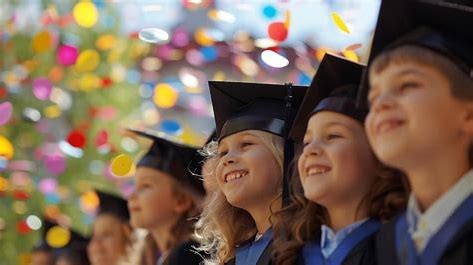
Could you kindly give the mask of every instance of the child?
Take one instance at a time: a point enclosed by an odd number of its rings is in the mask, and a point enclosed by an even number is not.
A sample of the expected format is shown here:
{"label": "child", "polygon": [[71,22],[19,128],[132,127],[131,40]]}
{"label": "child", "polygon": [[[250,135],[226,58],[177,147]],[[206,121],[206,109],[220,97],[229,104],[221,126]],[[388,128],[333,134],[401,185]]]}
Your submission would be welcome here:
{"label": "child", "polygon": [[294,193],[292,203],[277,214],[275,229],[275,248],[276,264],[374,264],[374,235],[381,225],[381,221],[387,221],[404,206],[406,194],[402,184],[402,179],[376,160],[367,141],[363,125],[366,109],[356,108],[355,97],[363,66],[327,53],[321,63],[297,115],[291,134],[297,140],[303,140],[303,148],[297,161],[298,174],[292,178]]}
{"label": "child", "polygon": [[[473,21],[473,8],[443,1],[383,1],[373,43],[372,60],[369,69],[369,82],[370,88],[368,98],[371,108],[365,124],[370,143],[381,161],[406,173],[412,190],[406,212],[381,231],[378,242],[379,264],[471,264],[473,257],[473,173],[471,169],[471,145],[473,138],[473,83],[472,74],[473,58],[472,53],[473,35],[471,30],[465,29],[463,25],[471,25]],[[401,13],[404,7],[407,13],[402,13],[407,21],[393,25],[392,19]],[[389,24],[392,28],[392,32],[386,32],[385,27]]]}
{"label": "child", "polygon": [[148,132],[134,131],[138,135],[151,139],[153,143],[150,149],[138,163],[135,176],[136,180],[136,187],[128,201],[128,206],[130,210],[132,227],[148,229],[157,247],[158,257],[154,257],[152,263],[157,264],[177,265],[184,264],[200,264],[202,256],[193,249],[198,245],[193,238],[194,225],[200,210],[200,202],[205,193],[201,179],[194,176],[187,170],[191,159],[195,156],[197,149],[170,141]]}
{"label": "child", "polygon": [[96,191],[100,202],[97,215],[95,218],[92,230],[92,236],[87,247],[87,252],[92,265],[108,264],[113,265],[118,265],[120,261],[124,259],[131,246],[132,236],[132,229],[129,222],[130,217],[127,205],[127,201],[117,196],[100,191]]}
{"label": "child", "polygon": [[[203,238],[203,249],[215,254],[212,260],[218,264],[255,265],[269,264],[270,260],[272,233],[270,218],[272,205],[275,209],[281,208],[281,188],[283,180],[284,148],[287,129],[292,123],[291,110],[301,102],[306,88],[287,85],[278,85],[211,81],[209,84],[217,127],[218,147],[213,176],[217,180],[218,189],[214,191],[204,209],[200,233]],[[285,101],[286,97],[293,102]]]}

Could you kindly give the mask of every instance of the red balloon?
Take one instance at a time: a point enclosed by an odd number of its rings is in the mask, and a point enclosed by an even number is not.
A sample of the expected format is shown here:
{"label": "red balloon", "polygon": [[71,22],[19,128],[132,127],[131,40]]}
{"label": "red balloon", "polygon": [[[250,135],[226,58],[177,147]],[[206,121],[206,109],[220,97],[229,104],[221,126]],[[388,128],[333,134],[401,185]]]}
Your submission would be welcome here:
{"label": "red balloon", "polygon": [[14,199],[19,200],[28,200],[30,196],[26,191],[19,190],[15,190],[13,193],[13,195]]}
{"label": "red balloon", "polygon": [[25,220],[21,220],[17,222],[17,231],[21,234],[26,234],[31,231],[31,230],[27,224]]}
{"label": "red balloon", "polygon": [[285,26],[283,22],[273,22],[275,23],[271,23],[268,28],[268,34],[270,38],[276,41],[282,42],[283,41],[287,38],[288,34],[288,31]]}
{"label": "red balloon", "polygon": [[71,145],[78,148],[82,148],[85,146],[86,142],[86,138],[82,132],[75,130],[71,132],[70,133],[67,138],[67,142]]}
{"label": "red balloon", "polygon": [[95,142],[96,147],[100,147],[108,143],[108,132],[106,130],[102,130],[96,135]]}

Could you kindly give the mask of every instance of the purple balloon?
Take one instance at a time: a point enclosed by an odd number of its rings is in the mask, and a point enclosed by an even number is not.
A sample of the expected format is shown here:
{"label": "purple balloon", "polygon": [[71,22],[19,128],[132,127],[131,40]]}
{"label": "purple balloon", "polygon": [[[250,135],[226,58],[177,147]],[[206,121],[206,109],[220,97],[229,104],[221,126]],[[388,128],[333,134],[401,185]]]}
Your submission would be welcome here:
{"label": "purple balloon", "polygon": [[32,84],[33,88],[33,93],[35,97],[41,100],[47,100],[49,97],[51,93],[53,87],[51,83],[48,79],[43,77],[38,77],[40,78],[35,79]]}
{"label": "purple balloon", "polygon": [[6,124],[10,119],[12,115],[13,109],[13,107],[11,103],[9,102],[5,102],[0,104],[0,126]]}
{"label": "purple balloon", "polygon": [[56,176],[60,175],[61,174],[65,171],[66,167],[66,160],[64,157],[57,155],[49,155],[45,158],[44,162],[46,169],[52,174]]}

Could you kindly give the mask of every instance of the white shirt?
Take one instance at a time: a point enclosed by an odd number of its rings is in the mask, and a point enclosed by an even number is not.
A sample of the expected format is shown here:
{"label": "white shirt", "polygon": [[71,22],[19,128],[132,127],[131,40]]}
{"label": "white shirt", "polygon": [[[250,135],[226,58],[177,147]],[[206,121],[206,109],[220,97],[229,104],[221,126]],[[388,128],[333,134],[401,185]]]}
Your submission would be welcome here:
{"label": "white shirt", "polygon": [[423,213],[420,210],[417,202],[415,196],[411,193],[408,204],[406,215],[408,225],[409,233],[415,244],[418,252],[421,253],[433,235],[435,235],[454,212],[473,192],[473,170],[469,170],[460,180],[438,199]]}

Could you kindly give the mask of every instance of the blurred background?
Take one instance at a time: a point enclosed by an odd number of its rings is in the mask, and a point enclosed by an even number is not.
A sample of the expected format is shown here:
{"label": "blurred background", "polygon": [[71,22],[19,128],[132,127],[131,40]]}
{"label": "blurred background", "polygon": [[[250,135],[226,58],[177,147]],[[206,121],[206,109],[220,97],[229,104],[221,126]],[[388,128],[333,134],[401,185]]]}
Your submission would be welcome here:
{"label": "blurred background", "polygon": [[323,55],[328,51],[365,63],[378,11],[379,0],[102,0],[92,1],[54,0],[0,0],[0,264],[28,264],[30,250],[40,239],[42,219],[46,217],[88,235],[98,202],[94,187],[127,197],[133,188],[133,170],[125,170],[127,174],[118,174],[112,168],[112,160],[120,154],[136,159],[147,145],[126,132],[126,128],[150,129],[168,137],[193,145],[202,145],[213,129],[213,116],[207,85],[207,80],[226,80],[255,82],[309,84]]}

